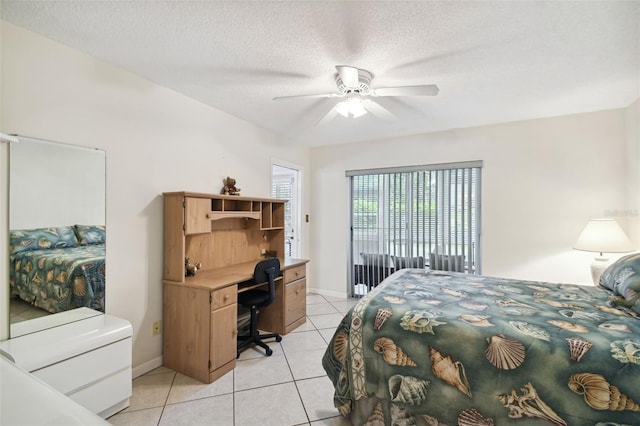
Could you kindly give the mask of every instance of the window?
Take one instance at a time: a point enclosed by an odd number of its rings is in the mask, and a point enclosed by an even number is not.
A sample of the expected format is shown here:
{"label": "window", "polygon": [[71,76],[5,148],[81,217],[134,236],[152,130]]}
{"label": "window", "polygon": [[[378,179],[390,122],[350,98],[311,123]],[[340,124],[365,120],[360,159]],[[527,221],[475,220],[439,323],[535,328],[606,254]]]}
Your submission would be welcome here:
{"label": "window", "polygon": [[481,162],[469,162],[348,172],[351,204],[350,219],[351,237],[350,282],[352,286],[352,294],[364,294],[394,271],[406,267],[425,267],[471,273],[480,273],[480,190]]}

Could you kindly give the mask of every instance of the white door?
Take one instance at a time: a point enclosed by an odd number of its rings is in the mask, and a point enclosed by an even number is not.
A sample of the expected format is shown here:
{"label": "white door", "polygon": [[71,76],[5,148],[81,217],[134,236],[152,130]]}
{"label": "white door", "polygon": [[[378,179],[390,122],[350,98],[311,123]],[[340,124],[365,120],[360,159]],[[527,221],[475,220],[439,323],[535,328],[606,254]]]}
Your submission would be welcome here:
{"label": "white door", "polygon": [[285,256],[290,257],[300,257],[300,212],[300,192],[299,188],[300,182],[300,170],[290,165],[286,165],[272,164],[272,196],[273,198],[290,200],[285,205]]}

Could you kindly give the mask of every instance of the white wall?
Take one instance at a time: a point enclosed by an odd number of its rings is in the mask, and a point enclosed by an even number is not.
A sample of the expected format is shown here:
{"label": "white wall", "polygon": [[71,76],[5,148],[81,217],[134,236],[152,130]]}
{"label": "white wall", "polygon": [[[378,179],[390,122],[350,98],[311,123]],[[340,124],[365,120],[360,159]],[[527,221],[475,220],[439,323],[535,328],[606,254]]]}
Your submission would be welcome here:
{"label": "white wall", "polygon": [[636,246],[640,248],[640,98],[626,109],[626,147],[627,153],[626,157],[627,185],[627,196],[628,202],[627,209],[619,214],[617,218],[621,223],[625,222],[627,231],[629,236]]}
{"label": "white wall", "polygon": [[[183,190],[218,193],[222,186],[222,178],[228,175],[236,177],[244,195],[270,196],[271,157],[308,167],[308,150],[280,139],[272,133],[145,80],[125,71],[6,22],[2,22],[1,129],[3,133],[15,133],[79,145],[86,145],[106,150],[107,164],[107,312],[131,321],[134,329],[133,368],[161,357],[162,340],[160,336],[152,337],[152,323],[162,317],[162,269],[163,231],[162,192]],[[302,206],[305,213],[308,197]]]}
{"label": "white wall", "polygon": [[78,224],[93,225],[105,225],[105,155],[103,150],[81,148],[70,145],[30,140],[23,138],[20,143],[10,144],[10,188],[9,201],[10,205],[9,226],[10,230],[65,226]]}
{"label": "white wall", "polygon": [[477,160],[485,162],[482,172],[482,272],[486,275],[538,280],[583,283],[591,283],[589,268],[593,254],[575,251],[571,248],[589,218],[604,216],[608,211],[625,210],[627,202],[625,150],[626,138],[625,128],[626,110],[622,109],[546,119],[517,122],[339,146],[330,146],[312,149],[311,158],[313,204],[312,211],[311,251],[315,265],[311,279],[327,292],[342,293],[346,292],[347,226],[347,189],[345,170]]}

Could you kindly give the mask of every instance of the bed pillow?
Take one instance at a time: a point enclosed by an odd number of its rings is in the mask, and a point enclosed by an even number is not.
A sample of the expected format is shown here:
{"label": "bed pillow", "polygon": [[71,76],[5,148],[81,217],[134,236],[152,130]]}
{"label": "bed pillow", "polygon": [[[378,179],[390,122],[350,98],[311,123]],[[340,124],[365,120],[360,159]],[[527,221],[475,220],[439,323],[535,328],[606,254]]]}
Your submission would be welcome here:
{"label": "bed pillow", "polygon": [[619,259],[606,268],[600,278],[599,285],[611,291],[617,296],[621,296],[622,300],[615,303],[631,309],[640,314],[640,253],[634,253],[623,257]]}
{"label": "bed pillow", "polygon": [[77,237],[81,245],[104,244],[106,240],[106,226],[99,226],[79,225],[75,225],[74,227],[76,231]]}
{"label": "bed pillow", "polygon": [[74,247],[78,245],[78,241],[72,227],[42,228],[19,230],[14,230],[10,231],[9,252],[13,254],[19,253],[24,251],[45,249],[54,248],[61,248]]}

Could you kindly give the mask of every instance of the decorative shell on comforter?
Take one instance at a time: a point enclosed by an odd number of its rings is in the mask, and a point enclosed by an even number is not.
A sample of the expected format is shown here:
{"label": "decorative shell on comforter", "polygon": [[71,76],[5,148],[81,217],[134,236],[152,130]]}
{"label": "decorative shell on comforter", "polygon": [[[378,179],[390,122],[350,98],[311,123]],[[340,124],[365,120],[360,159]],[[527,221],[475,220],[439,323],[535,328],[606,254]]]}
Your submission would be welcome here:
{"label": "decorative shell on comforter", "polygon": [[445,356],[436,349],[430,346],[429,348],[430,356],[432,363],[432,371],[436,377],[457,388],[461,392],[471,398],[470,386],[466,376],[463,364],[458,361],[454,361],[450,355]]}
{"label": "decorative shell on comforter", "polygon": [[378,401],[374,409],[363,426],[385,426],[385,422],[383,410],[381,401]]}
{"label": "decorative shell on comforter", "polygon": [[598,410],[624,411],[622,410],[640,411],[640,405],[621,393],[617,387],[608,383],[604,377],[598,374],[592,373],[580,373],[572,375],[569,379],[568,386],[573,392],[583,395],[585,402],[591,407]]}
{"label": "decorative shell on comforter", "polygon": [[482,415],[477,409],[473,408],[469,408],[460,413],[458,417],[458,426],[493,426],[494,424],[493,419],[487,418]]}
{"label": "decorative shell on comforter", "polygon": [[403,403],[413,405],[420,405],[426,398],[429,381],[424,380],[411,376],[394,375],[389,378],[388,383],[391,402]]}
{"label": "decorative shell on comforter", "polygon": [[386,308],[380,308],[377,312],[374,321],[374,329],[378,330],[382,329],[381,328],[387,320],[393,313],[392,309],[388,307],[384,307]]}
{"label": "decorative shell on comforter", "polygon": [[640,341],[629,339],[624,340],[617,340],[610,343],[611,349],[612,357],[623,363],[631,363],[640,364]]}
{"label": "decorative shell on comforter", "polygon": [[567,338],[566,340],[569,346],[570,356],[571,360],[579,362],[583,356],[587,353],[592,346],[590,342],[578,336],[573,336],[575,337]]}
{"label": "decorative shell on comforter", "polygon": [[374,342],[374,350],[383,355],[384,360],[390,365],[407,366],[416,366],[416,364],[406,353],[389,338],[381,337]]}
{"label": "decorative shell on comforter", "polygon": [[427,310],[410,310],[405,313],[401,319],[400,325],[403,329],[420,333],[426,333],[435,334],[433,328],[440,325],[447,324],[444,322],[440,322],[436,320],[436,314],[433,313]]}
{"label": "decorative shell on comforter", "polygon": [[521,365],[525,358],[525,349],[523,344],[514,339],[506,338],[504,335],[500,334],[489,337],[487,340],[489,344],[485,352],[485,355],[490,362],[497,368],[508,370],[515,369]]}

